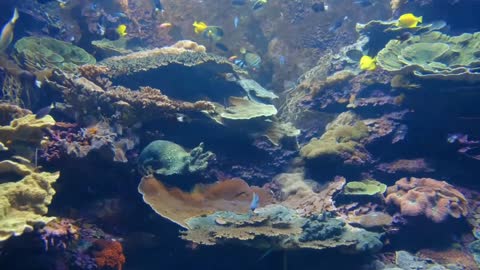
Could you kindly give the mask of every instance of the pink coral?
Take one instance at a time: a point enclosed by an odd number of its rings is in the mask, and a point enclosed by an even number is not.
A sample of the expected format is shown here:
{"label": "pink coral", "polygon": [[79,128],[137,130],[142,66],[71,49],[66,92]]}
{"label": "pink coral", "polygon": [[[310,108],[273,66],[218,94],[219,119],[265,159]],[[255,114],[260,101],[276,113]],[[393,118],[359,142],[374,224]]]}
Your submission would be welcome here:
{"label": "pink coral", "polygon": [[399,206],[402,215],[409,216],[418,216],[423,215],[437,223],[444,221],[449,216],[455,218],[465,217],[468,213],[468,208],[467,201],[462,193],[449,184],[445,182],[427,178],[403,178],[397,181],[395,185],[388,188],[387,193],[386,202],[392,204]]}

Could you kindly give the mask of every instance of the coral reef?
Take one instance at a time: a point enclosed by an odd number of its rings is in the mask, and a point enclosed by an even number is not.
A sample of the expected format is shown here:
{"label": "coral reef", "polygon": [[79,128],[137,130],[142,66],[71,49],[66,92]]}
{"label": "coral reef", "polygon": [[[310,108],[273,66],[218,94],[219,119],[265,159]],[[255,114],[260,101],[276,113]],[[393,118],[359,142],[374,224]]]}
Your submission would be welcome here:
{"label": "coral reef", "polygon": [[59,178],[59,173],[38,172],[31,166],[22,164],[9,160],[4,160],[0,162],[0,174],[12,177],[12,178],[0,184],[0,241],[4,241],[10,237],[20,235],[25,231],[32,231],[37,224],[45,224],[55,218],[45,216],[48,210],[48,206],[51,202],[55,191],[51,185]]}
{"label": "coral reef", "polygon": [[403,178],[397,181],[395,185],[388,188],[387,191],[386,202],[400,207],[401,214],[407,216],[416,216],[423,215],[435,222],[439,223],[446,220],[448,217],[457,218],[466,217],[468,213],[468,206],[467,201],[463,194],[447,183],[428,178],[412,178]]}
{"label": "coral reef", "polygon": [[181,146],[172,142],[163,140],[156,140],[147,145],[142,151],[138,160],[140,171],[145,175],[153,173],[157,175],[162,175],[166,176],[173,175],[192,174],[206,169],[209,161],[216,156],[210,151],[204,152],[203,147],[203,143],[188,152]]}

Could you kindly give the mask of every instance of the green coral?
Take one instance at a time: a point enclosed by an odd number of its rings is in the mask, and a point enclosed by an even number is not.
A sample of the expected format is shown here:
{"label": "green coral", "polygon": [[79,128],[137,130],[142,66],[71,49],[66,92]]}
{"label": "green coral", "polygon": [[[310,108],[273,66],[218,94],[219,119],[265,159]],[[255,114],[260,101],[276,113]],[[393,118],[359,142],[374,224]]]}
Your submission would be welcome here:
{"label": "green coral", "polygon": [[408,42],[401,42],[397,40],[392,40],[377,54],[377,63],[382,69],[392,72],[402,74],[413,74],[419,77],[426,78],[452,80],[465,80],[476,81],[480,80],[480,70],[478,67],[480,64],[480,32],[471,34],[467,33],[457,36],[450,36],[437,32],[431,32],[417,36],[412,36]]}
{"label": "green coral", "polygon": [[95,64],[96,62],[94,57],[81,48],[69,43],[46,37],[25,37],[16,42],[14,46],[14,58],[19,64],[30,70],[42,70],[48,68],[57,68],[71,72],[75,71],[77,67],[86,64]]}
{"label": "green coral", "polygon": [[211,151],[204,152],[203,143],[202,143],[197,147],[188,152],[181,146],[172,142],[163,140],[157,140],[152,142],[144,148],[139,157],[139,170],[144,174],[155,173],[161,175],[180,175],[190,173],[194,173],[206,169],[210,160],[215,157]]}
{"label": "green coral", "polygon": [[320,138],[314,138],[307,144],[300,149],[300,155],[306,159],[313,159],[322,157],[337,158],[345,160],[351,159],[353,157],[360,158],[351,161],[360,161],[368,158],[368,154],[364,148],[362,140],[367,138],[369,134],[368,128],[362,121],[358,120],[354,114],[350,112],[346,112],[339,115],[336,120],[335,120],[327,126],[326,131]]}
{"label": "green coral", "polygon": [[345,185],[344,190],[344,194],[351,195],[368,195],[370,196],[378,194],[382,194],[386,191],[387,187],[386,185],[375,180],[372,180],[368,179],[370,180],[356,181],[349,182]]}

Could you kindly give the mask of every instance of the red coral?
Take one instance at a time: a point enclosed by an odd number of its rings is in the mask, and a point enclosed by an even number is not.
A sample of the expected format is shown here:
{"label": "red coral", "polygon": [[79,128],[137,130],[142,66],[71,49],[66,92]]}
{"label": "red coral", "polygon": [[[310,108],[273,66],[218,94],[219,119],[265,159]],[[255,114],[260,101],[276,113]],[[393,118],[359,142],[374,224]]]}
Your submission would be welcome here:
{"label": "red coral", "polygon": [[125,263],[126,259],[124,255],[122,246],[119,242],[99,239],[95,241],[94,246],[95,252],[94,250],[93,254],[95,258],[95,261],[99,269],[113,269],[122,270],[123,264]]}
{"label": "red coral", "polygon": [[394,204],[400,207],[401,214],[407,216],[416,216],[423,215],[437,223],[444,221],[449,216],[456,218],[465,217],[468,213],[468,208],[467,201],[462,193],[449,184],[445,182],[427,178],[415,178],[413,177],[409,179],[403,178],[397,181],[395,185],[388,188],[386,200],[389,203]]}

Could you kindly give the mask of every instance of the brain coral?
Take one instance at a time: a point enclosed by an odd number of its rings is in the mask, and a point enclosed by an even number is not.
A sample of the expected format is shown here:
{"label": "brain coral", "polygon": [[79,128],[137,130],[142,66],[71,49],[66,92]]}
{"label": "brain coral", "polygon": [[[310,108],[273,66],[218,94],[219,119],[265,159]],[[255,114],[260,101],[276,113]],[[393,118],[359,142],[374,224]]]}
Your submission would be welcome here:
{"label": "brain coral", "polygon": [[468,208],[467,201],[463,194],[456,189],[451,185],[443,181],[439,181],[428,178],[413,178],[403,178],[397,181],[394,186],[389,187],[387,190],[386,202],[392,204],[399,206],[402,215],[411,216],[415,216],[424,215],[435,222],[439,223],[446,220],[449,216],[455,218],[465,217],[468,213]]}

